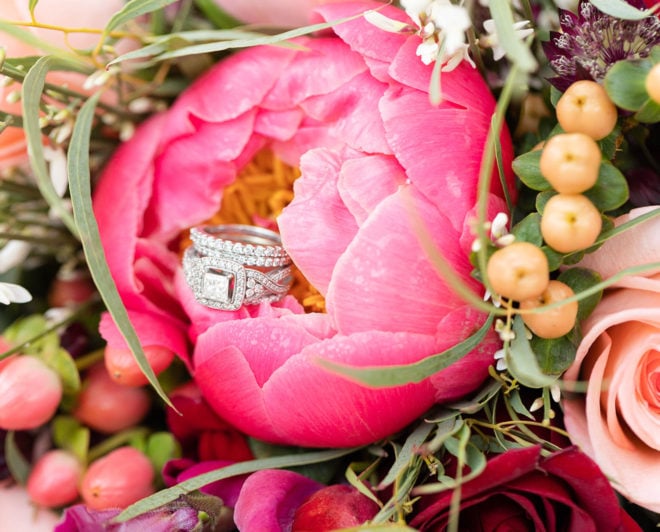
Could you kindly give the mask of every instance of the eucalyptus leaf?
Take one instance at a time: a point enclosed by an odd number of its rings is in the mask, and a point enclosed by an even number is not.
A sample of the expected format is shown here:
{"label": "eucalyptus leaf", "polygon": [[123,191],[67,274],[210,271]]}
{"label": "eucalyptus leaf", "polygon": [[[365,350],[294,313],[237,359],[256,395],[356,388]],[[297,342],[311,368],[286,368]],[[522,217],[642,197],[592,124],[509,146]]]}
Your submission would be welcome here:
{"label": "eucalyptus leaf", "polygon": [[39,0],[29,0],[29,5],[28,7],[31,14],[35,13],[34,12],[34,10],[37,5]]}
{"label": "eucalyptus leaf", "polygon": [[30,464],[25,458],[16,444],[14,431],[8,431],[5,437],[4,456],[8,469],[15,481],[22,485],[26,485],[30,472]]}
{"label": "eucalyptus leaf", "polygon": [[608,70],[603,82],[604,87],[609,97],[618,107],[631,111],[636,111],[640,109],[649,98],[645,85],[646,77],[652,66],[651,62],[647,60],[635,61],[627,61],[623,60],[616,63]]}
{"label": "eucalyptus leaf", "polygon": [[347,448],[345,449],[330,449],[294,455],[290,455],[242,462],[237,463],[190,478],[169,488],[164,489],[129,506],[115,518],[115,522],[123,522],[143,514],[175,500],[180,496],[185,495],[217,481],[266,469],[279,469],[305,465],[328,461],[347,456],[360,448]]}
{"label": "eucalyptus leaf", "polygon": [[544,191],[551,188],[550,184],[541,173],[539,165],[541,154],[541,150],[534,150],[518,156],[513,160],[512,167],[516,174],[525,185],[533,190],[540,191]]}
{"label": "eucalyptus leaf", "polygon": [[507,395],[509,403],[515,412],[528,418],[532,420],[535,420],[534,416],[531,413],[523,403],[520,397],[520,393],[518,389],[514,389]]}
{"label": "eucalyptus leaf", "polygon": [[526,335],[525,327],[521,317],[518,314],[513,321],[513,330],[515,337],[511,342],[510,348],[506,350],[505,355],[508,370],[512,376],[525,386],[532,388],[542,388],[556,383],[557,377],[548,375],[543,372],[540,367],[535,354]]}
{"label": "eucalyptus leaf", "polygon": [[639,10],[623,0],[589,0],[597,9],[615,18],[626,20],[641,20],[650,16],[653,16],[653,11],[649,9],[643,10]]}
{"label": "eucalyptus leaf", "polygon": [[419,456],[417,452],[420,447],[434,428],[433,424],[423,421],[408,437],[396,458],[394,463],[387,474],[379,484],[377,489],[381,489],[394,483],[404,469],[407,468],[412,459]]}
{"label": "eucalyptus leaf", "polygon": [[604,161],[601,164],[597,181],[595,185],[583,194],[592,201],[599,211],[604,212],[613,210],[623,205],[629,199],[629,190],[627,181],[622,173],[613,165],[608,162]]}
{"label": "eucalyptus leaf", "polygon": [[198,8],[213,25],[219,28],[231,28],[236,26],[240,23],[236,19],[232,17],[220,8],[218,3],[214,0],[194,0],[195,4]]}
{"label": "eucalyptus leaf", "polygon": [[28,154],[31,166],[36,178],[39,189],[43,197],[74,236],[78,237],[78,231],[72,216],[66,208],[64,203],[56,192],[49,173],[43,151],[42,133],[39,121],[41,99],[47,73],[59,64],[58,59],[52,56],[44,56],[38,60],[28,72],[23,82],[22,89],[23,130],[26,137]]}
{"label": "eucalyptus leaf", "polygon": [[126,3],[122,9],[113,15],[104,30],[104,36],[106,36],[116,28],[121,25],[140,16],[154,11],[176,2],[178,0],[131,0]]}
{"label": "eucalyptus leaf", "polygon": [[152,386],[165,403],[174,408],[171,402],[162,389],[142,349],[140,342],[130,321],[127,313],[109,269],[105,256],[92,206],[89,161],[90,134],[96,105],[100,97],[100,93],[96,93],[80,109],[73,131],[68,153],[68,169],[70,193],[75,219],[80,232],[83,249],[91,275],[106,306],[116,325],[132,352],[138,365]]}
{"label": "eucalyptus leaf", "polygon": [[448,367],[462,358],[478,346],[490,329],[494,317],[490,314],[478,331],[453,347],[441,353],[423,359],[413,364],[382,366],[356,367],[335,362],[320,358],[315,359],[317,363],[324,368],[363,384],[374,387],[391,387],[420,382],[432,375]]}

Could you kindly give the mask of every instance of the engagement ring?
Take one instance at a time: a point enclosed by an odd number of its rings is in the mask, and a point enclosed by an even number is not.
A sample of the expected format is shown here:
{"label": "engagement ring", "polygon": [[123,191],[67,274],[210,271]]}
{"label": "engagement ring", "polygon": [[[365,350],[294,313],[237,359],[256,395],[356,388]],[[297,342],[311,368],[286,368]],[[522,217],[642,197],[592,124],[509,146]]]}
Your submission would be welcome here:
{"label": "engagement ring", "polygon": [[290,258],[282,246],[280,236],[273,231],[260,227],[237,224],[202,226],[191,229],[190,236],[193,244],[184,252],[183,267],[186,280],[198,302],[211,308],[223,310],[236,310],[245,305],[255,305],[265,301],[273,302],[282,298],[288,291],[292,282]]}

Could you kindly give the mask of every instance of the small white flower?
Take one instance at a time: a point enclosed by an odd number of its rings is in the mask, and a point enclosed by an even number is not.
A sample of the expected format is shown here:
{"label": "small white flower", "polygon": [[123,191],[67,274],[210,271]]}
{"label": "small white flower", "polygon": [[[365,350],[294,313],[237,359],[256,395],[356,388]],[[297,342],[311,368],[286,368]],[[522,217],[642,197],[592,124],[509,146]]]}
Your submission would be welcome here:
{"label": "small white flower", "polygon": [[498,349],[494,354],[494,358],[496,361],[496,370],[499,371],[503,371],[507,369],[507,365],[505,357],[505,350],[503,349]]}
{"label": "small white flower", "polygon": [[507,234],[508,216],[505,212],[498,212],[491,223],[491,236],[495,239],[499,238]]}
{"label": "small white flower", "polygon": [[[493,59],[496,61],[504,57],[505,53],[504,49],[499,44],[499,38],[497,34],[495,23],[493,19],[489,19],[484,21],[483,25],[488,34],[487,36],[481,38],[480,42],[483,46],[492,48],[493,53]],[[528,20],[515,22],[513,26],[516,37],[521,40],[534,33],[533,29],[524,27],[530,24]]]}
{"label": "small white flower", "polygon": [[363,15],[367,22],[368,22],[382,30],[393,33],[399,33],[409,27],[409,25],[386,16],[377,11],[371,10],[367,10]]}
{"label": "small white flower", "polygon": [[63,148],[57,148],[55,149],[48,146],[45,146],[43,151],[45,160],[49,163],[50,177],[54,188],[59,197],[63,197],[66,192],[68,187],[67,158]]}
{"label": "small white flower", "polygon": [[0,274],[4,273],[21,264],[28,256],[32,247],[30,244],[22,240],[9,240],[0,250]]}
{"label": "small white flower", "polygon": [[550,392],[551,396],[554,401],[554,402],[559,403],[559,402],[561,398],[561,390],[558,384],[557,383],[550,385]]}
{"label": "small white flower", "polygon": [[438,55],[439,49],[439,45],[432,39],[426,39],[417,47],[416,51],[416,55],[420,57],[420,58],[425,65],[429,65],[435,61]]}
{"label": "small white flower", "polygon": [[12,283],[0,282],[0,303],[8,305],[11,303],[24,303],[29,302],[32,298],[31,294],[22,286]]}
{"label": "small white flower", "polygon": [[530,408],[529,411],[532,412],[536,411],[540,409],[544,406],[544,401],[543,397],[539,397],[535,399]]}

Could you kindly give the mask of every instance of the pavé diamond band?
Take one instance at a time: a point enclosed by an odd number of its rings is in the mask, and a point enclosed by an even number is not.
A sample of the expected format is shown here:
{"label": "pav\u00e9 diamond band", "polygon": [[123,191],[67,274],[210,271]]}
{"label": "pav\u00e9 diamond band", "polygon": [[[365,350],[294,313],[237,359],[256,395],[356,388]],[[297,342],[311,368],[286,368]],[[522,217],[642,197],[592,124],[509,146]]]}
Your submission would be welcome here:
{"label": "pav\u00e9 diamond band", "polygon": [[184,253],[183,268],[186,280],[198,302],[214,309],[227,310],[236,310],[245,305],[254,305],[266,301],[277,301],[286,295],[292,282],[291,269],[291,260],[281,245],[281,240],[278,234],[265,228],[236,224],[202,226],[191,229],[190,237],[193,243]]}

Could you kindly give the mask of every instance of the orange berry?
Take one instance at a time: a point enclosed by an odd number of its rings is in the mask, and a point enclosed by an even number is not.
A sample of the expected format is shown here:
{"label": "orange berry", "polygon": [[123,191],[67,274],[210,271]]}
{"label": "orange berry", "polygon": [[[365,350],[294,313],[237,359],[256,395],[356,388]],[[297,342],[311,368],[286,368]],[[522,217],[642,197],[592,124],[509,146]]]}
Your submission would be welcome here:
{"label": "orange berry", "polygon": [[612,132],[616,124],[618,116],[616,108],[601,85],[593,81],[587,80],[582,80],[574,83],[566,90],[557,103],[556,108],[557,119],[564,130],[569,133],[579,132],[584,133],[596,140],[602,139]]}
{"label": "orange berry", "polygon": [[585,249],[595,243],[602,227],[602,219],[599,211],[586,196],[579,194],[556,194],[546,203],[541,218],[541,233],[546,243],[555,250],[561,253],[569,253]]}
{"label": "orange berry", "polygon": [[566,133],[551,137],[546,143],[540,158],[540,170],[543,175],[558,193],[577,194],[585,191],[592,187],[597,181],[602,156],[598,144],[589,136],[583,133]]}
{"label": "orange berry", "polygon": [[[136,362],[131,351],[127,348],[119,348],[106,346],[104,354],[105,366],[111,378],[119,384],[127,386],[141,386],[147,384],[148,380]],[[143,347],[144,354],[150,366],[157,375],[169,366],[174,357],[174,352],[165,347],[153,345]]]}
{"label": "orange berry", "polygon": [[517,301],[535,297],[542,293],[548,285],[549,279],[549,267],[546,255],[539,247],[527,242],[516,242],[495,251],[489,259],[487,266],[487,277],[494,292],[504,297]]}
{"label": "orange berry", "polygon": [[652,100],[658,104],[660,104],[660,63],[656,63],[651,69],[648,73],[645,82],[645,87],[647,92]]}
{"label": "orange berry", "polygon": [[[561,306],[538,313],[522,313],[522,319],[529,329],[539,337],[549,339],[558,338],[570,332],[575,325],[578,309],[578,301],[572,301]],[[520,309],[526,310],[533,309],[561,301],[574,295],[574,291],[565,283],[555,280],[551,280],[546,289],[540,296],[520,302]]]}

